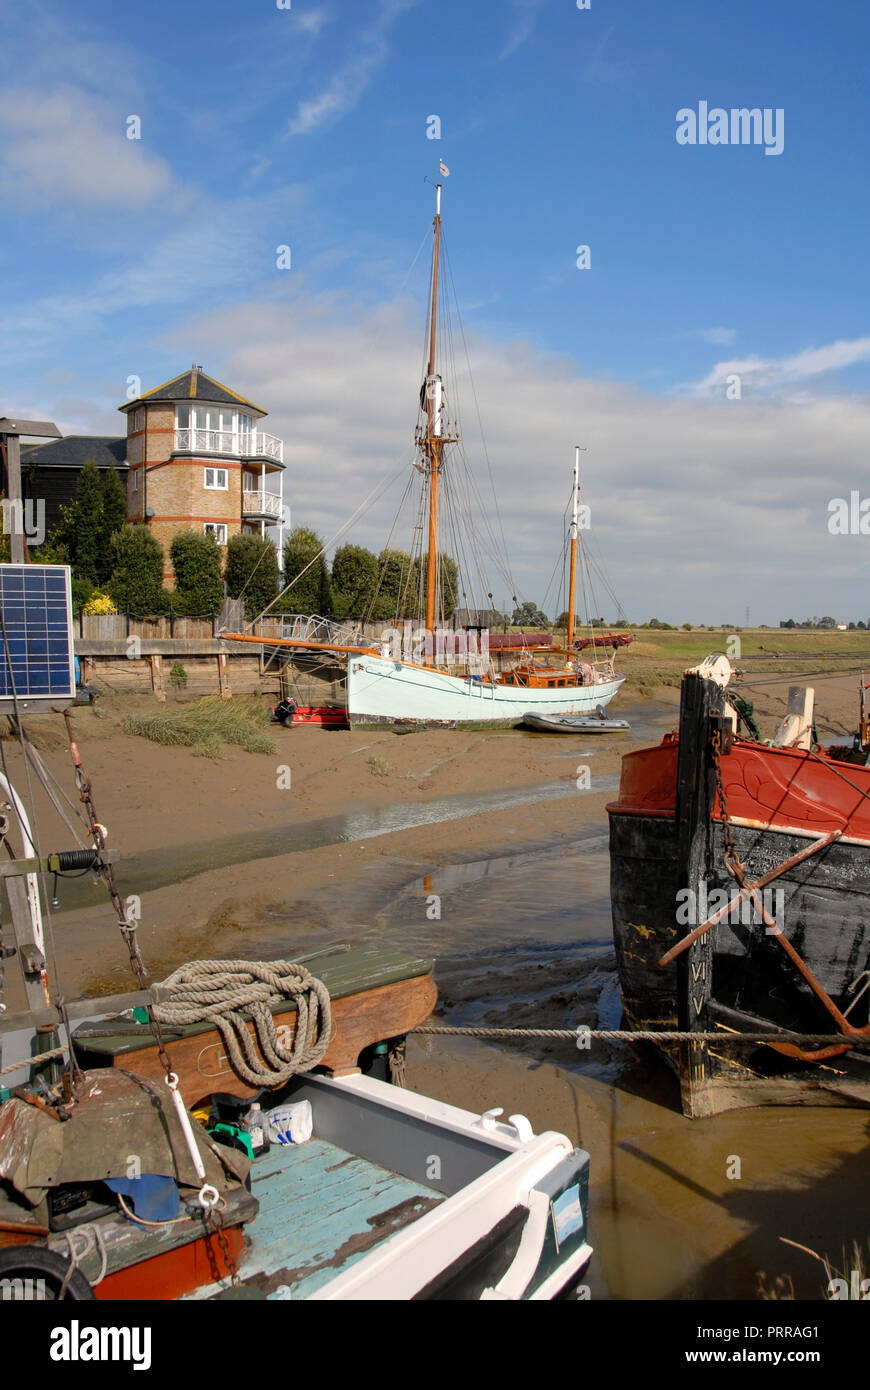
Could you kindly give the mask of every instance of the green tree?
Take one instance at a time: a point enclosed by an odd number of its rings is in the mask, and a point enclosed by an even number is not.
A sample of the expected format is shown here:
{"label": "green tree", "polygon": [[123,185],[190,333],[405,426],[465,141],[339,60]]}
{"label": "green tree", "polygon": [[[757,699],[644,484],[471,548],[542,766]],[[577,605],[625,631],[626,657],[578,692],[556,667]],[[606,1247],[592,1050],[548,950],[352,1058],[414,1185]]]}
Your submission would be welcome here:
{"label": "green tree", "polygon": [[360,546],[348,544],[339,548],[334,555],[331,571],[331,591],[334,617],[360,619],[368,615],[378,583],[378,560],[372,552]]}
{"label": "green tree", "polygon": [[121,531],[126,523],[127,503],[125,487],[120,478],[117,470],[113,465],[104,475],[101,491],[101,527],[100,550],[98,559],[100,584],[105,583],[112,571],[114,560],[111,545],[112,537]]}
{"label": "green tree", "polygon": [[545,627],[548,623],[548,617],[532,602],[528,601],[515,608],[512,618],[512,625],[519,626]]}
{"label": "green tree", "polygon": [[85,462],[77,480],[75,496],[71,503],[61,507],[61,521],[48,538],[49,547],[66,553],[75,578],[86,580],[96,587],[105,568],[106,560],[102,553],[103,543],[103,511],[102,488],[99,472],[94,461],[90,459]]}
{"label": "green tree", "polygon": [[[558,629],[567,629],[569,614],[565,609],[556,619],[554,625]],[[575,628],[582,626],[581,618],[575,612],[574,619],[574,624]]]}
{"label": "green tree", "polygon": [[309,528],[297,527],[288,536],[284,549],[284,584],[289,584],[300,576],[281,600],[279,606],[280,611],[308,615],[330,616],[332,611],[330,576],[325,557],[321,554],[323,543],[320,537]]}
{"label": "green tree", "polygon": [[378,620],[390,620],[404,615],[399,608],[404,608],[406,593],[414,591],[414,569],[410,555],[405,551],[384,548],[378,557],[379,585],[372,616]]}
{"label": "green tree", "polygon": [[253,533],[240,532],[229,539],[226,558],[225,577],[228,596],[232,598],[244,597],[246,616],[251,618],[261,613],[275,598],[278,592],[278,556],[276,548],[272,541]]}
{"label": "green tree", "polygon": [[173,601],[176,611],[193,615],[203,615],[222,606],[224,591],[221,573],[221,552],[213,533],[188,530],[175,534],[170,545],[170,553],[176,584],[176,591]]}
{"label": "green tree", "polygon": [[162,588],[164,559],[162,547],[148,527],[141,524],[125,525],[113,534],[110,543],[112,566],[106,589],[119,610],[129,610],[137,616],[151,615],[162,610]]}
{"label": "green tree", "polygon": [[443,552],[438,555],[440,580],[440,594],[441,608],[445,622],[449,619],[457,606],[459,595],[459,567],[456,561],[450,556]]}

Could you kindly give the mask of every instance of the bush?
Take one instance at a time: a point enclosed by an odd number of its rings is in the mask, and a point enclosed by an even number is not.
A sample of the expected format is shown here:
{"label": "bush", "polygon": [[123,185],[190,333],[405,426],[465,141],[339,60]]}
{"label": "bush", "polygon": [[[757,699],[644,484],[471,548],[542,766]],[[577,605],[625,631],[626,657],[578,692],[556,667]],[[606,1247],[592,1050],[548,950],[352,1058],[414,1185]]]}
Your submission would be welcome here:
{"label": "bush", "polygon": [[113,465],[106,472],[103,478],[101,493],[100,540],[100,554],[99,558],[100,580],[103,584],[108,580],[114,566],[112,543],[113,537],[122,531],[126,524],[127,508],[126,490],[116,469]]}
{"label": "bush", "polygon": [[162,548],[147,526],[139,524],[126,525],[111,537],[112,571],[106,588],[119,609],[130,611],[140,616],[158,612],[162,587],[164,558]]}
{"label": "bush", "polygon": [[169,673],[169,680],[174,689],[178,692],[187,686],[188,680],[188,675],[185,668],[181,662],[175,662]]}
{"label": "bush", "polygon": [[224,590],[221,574],[221,552],[213,533],[186,530],[174,535],[170,545],[170,553],[176,584],[173,605],[179,614],[202,615],[222,607]]}
{"label": "bush", "polygon": [[319,554],[323,547],[323,542],[317,534],[308,528],[297,527],[288,536],[284,550],[284,581],[287,585],[301,575],[280,602],[279,611],[308,615],[331,616],[332,608],[330,577],[325,557]]}
{"label": "bush", "polygon": [[383,549],[378,557],[379,585],[372,615],[373,619],[390,621],[403,615],[403,609],[407,594],[415,597],[415,584],[418,577],[410,555],[406,552],[393,549]]}
{"label": "bush", "polygon": [[101,615],[116,614],[118,610],[109,595],[95,589],[82,609],[85,615]]}
{"label": "bush", "polygon": [[[72,577],[71,582],[71,591],[73,612],[78,612],[82,610],[94,592],[94,587],[89,581]],[[66,563],[66,561],[45,560],[40,550],[39,563]]]}
{"label": "bush", "polygon": [[257,617],[275,598],[278,591],[278,555],[274,544],[269,540],[258,535],[242,532],[231,537],[227,547],[225,577],[228,596],[233,599],[243,596],[245,605],[245,611],[248,618]]}
{"label": "bush", "polygon": [[333,560],[331,578],[333,613],[335,617],[359,619],[367,615],[372,605],[378,582],[378,560],[372,552],[360,546],[348,544],[338,549]]}

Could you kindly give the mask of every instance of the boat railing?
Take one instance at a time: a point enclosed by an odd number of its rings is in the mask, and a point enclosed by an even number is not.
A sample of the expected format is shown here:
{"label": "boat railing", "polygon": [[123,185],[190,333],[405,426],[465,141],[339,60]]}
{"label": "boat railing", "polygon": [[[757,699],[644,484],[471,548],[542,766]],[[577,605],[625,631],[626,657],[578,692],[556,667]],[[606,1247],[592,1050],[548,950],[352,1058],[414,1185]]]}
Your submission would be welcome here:
{"label": "boat railing", "polygon": [[282,642],[295,641],[302,643],[320,642],[325,646],[339,647],[363,645],[366,640],[360,628],[347,626],[317,615],[286,614],[280,616],[280,629],[273,618],[259,619],[257,625],[257,635],[267,640],[271,637],[280,638]]}

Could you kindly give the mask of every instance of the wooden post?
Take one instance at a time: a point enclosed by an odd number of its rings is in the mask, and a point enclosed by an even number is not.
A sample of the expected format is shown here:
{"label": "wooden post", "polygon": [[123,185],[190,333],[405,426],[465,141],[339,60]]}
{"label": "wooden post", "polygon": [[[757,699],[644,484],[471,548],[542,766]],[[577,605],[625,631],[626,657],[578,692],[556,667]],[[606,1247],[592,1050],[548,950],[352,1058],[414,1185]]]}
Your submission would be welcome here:
{"label": "wooden post", "polygon": [[[8,434],[5,438],[9,506],[6,511],[9,518],[10,550],[10,563],[20,565],[25,563],[25,552],[23,518],[23,504],[21,492],[20,453],[20,437],[16,434]],[[18,503],[18,510],[13,505],[14,501]]]}
{"label": "wooden post", "polygon": [[[706,902],[706,866],[713,833],[711,818],[715,799],[715,770],[711,746],[712,731],[724,724],[724,696],[720,686],[692,672],[683,677],[680,710],[676,816],[677,848],[677,890],[690,889],[696,910],[694,926],[703,919],[696,914],[702,901]],[[681,1030],[702,1031],[709,1029],[708,1008],[712,992],[713,930],[696,941],[678,960],[678,1022]],[[690,1043],[679,1046],[679,1069],[683,1113],[694,1118],[714,1113],[715,1106],[709,1049],[706,1043]]]}
{"label": "wooden post", "polygon": [[228,657],[226,653],[220,653],[217,658],[219,686],[220,695],[222,699],[227,699],[231,698],[231,692],[229,680],[228,665]]}
{"label": "wooden post", "polygon": [[162,656],[159,654],[151,654],[150,661],[152,689],[158,701],[165,702],[166,696],[163,686],[162,673]]}

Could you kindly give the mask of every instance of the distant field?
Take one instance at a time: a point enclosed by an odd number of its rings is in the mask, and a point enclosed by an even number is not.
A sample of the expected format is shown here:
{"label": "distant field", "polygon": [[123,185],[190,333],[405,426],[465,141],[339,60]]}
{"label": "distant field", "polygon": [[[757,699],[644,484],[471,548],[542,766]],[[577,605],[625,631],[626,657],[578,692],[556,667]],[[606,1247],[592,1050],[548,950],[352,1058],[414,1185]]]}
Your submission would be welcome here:
{"label": "distant field", "polygon": [[695,664],[711,653],[728,653],[730,639],[739,639],[739,650],[730,658],[735,668],[743,666],[750,672],[765,671],[806,675],[833,670],[860,670],[864,664],[870,673],[870,632],[857,630],[844,632],[824,630],[758,629],[675,630],[671,631],[625,628],[633,632],[634,642],[616,653],[616,663],[619,670],[630,677],[633,685],[643,688],[658,684],[677,685],[686,666]]}

